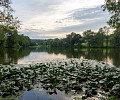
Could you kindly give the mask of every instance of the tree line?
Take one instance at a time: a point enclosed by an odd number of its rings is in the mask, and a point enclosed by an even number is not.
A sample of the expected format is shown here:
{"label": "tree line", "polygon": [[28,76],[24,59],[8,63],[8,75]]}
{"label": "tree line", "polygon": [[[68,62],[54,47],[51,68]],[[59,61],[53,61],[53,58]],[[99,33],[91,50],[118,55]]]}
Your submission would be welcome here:
{"label": "tree line", "polygon": [[99,32],[95,32],[91,30],[84,31],[81,36],[81,34],[78,34],[73,32],[70,34],[66,35],[66,38],[58,39],[59,38],[44,40],[40,40],[38,44],[39,45],[43,47],[63,47],[78,48],[82,47],[95,48],[105,48],[116,47],[120,47],[120,31],[115,30],[115,31],[112,32],[112,34],[109,34],[110,31],[108,27],[105,27],[101,28],[97,31]]}

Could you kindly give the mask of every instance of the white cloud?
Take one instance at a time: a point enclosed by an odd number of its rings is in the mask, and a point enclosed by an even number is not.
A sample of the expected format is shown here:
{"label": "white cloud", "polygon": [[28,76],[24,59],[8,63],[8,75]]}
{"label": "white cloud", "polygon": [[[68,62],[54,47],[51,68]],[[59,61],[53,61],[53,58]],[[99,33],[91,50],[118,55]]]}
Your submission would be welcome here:
{"label": "white cloud", "polygon": [[[20,31],[28,35],[32,38],[36,36],[41,36],[41,34],[44,34],[44,36],[63,37],[65,37],[64,33],[70,32],[72,30],[70,29],[66,32],[66,30],[64,32],[64,29],[68,29],[66,28],[71,27],[74,31],[76,25],[77,26],[86,26],[86,22],[87,23],[93,22],[93,20],[99,20],[103,14],[101,12],[102,9],[97,9],[97,6],[99,6],[103,4],[104,2],[104,0],[28,0],[14,0],[13,3],[13,7],[16,11],[14,14],[19,17],[19,18],[22,22],[22,27]],[[86,9],[90,9],[90,11],[86,11]],[[96,8],[96,10],[94,9],[91,8]],[[59,35],[57,34],[60,33]],[[32,34],[33,32],[33,36]],[[98,15],[95,15],[96,14]],[[60,35],[61,34],[63,35]]]}

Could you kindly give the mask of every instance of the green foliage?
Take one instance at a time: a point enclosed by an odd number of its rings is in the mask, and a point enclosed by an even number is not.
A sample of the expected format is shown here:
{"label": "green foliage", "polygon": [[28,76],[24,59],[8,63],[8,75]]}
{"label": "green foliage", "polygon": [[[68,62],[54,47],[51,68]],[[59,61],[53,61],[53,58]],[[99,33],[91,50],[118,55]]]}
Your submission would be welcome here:
{"label": "green foliage", "polygon": [[19,47],[18,36],[17,31],[15,29],[13,32],[12,31],[10,35],[7,39],[7,47]]}
{"label": "green foliage", "polygon": [[1,25],[0,26],[0,47],[15,47],[24,46],[25,47],[30,45],[31,41],[29,37],[22,35],[18,35],[18,31],[13,27],[9,27],[9,28],[5,26]]}
{"label": "green foliage", "polygon": [[0,25],[2,25],[6,27],[7,27],[8,30],[11,26],[12,27],[15,29],[19,28],[20,26],[20,21],[16,19],[18,18],[16,16],[15,18],[12,14],[13,10],[14,11],[11,7],[11,2],[12,4],[11,0],[1,0],[0,3]]}
{"label": "green foliage", "polygon": [[111,47],[110,42],[108,42],[108,46],[106,42],[104,42],[103,45],[103,47]]}
{"label": "green foliage", "polygon": [[43,46],[50,47],[67,47],[74,48],[74,45],[76,47],[80,47],[81,45],[81,35],[79,34],[77,34],[73,32],[72,33],[67,35],[66,38],[61,39],[55,38],[55,39],[41,40],[38,44]]}
{"label": "green foliage", "polygon": [[66,42],[68,46],[74,47],[75,44],[78,44],[79,45],[81,37],[81,35],[79,34],[77,34],[73,32],[72,33],[66,36]]}
{"label": "green foliage", "polygon": [[1,0],[0,3],[0,47],[19,47],[19,43],[18,38],[19,36],[17,30],[20,26],[20,21],[17,20],[17,17],[14,17],[12,14],[13,10],[14,11],[11,7],[11,2],[12,4],[11,0]]}
{"label": "green foliage", "polygon": [[88,45],[88,47],[90,47],[94,45],[95,41],[94,35],[96,34],[96,33],[90,30],[86,30],[88,31],[83,32],[83,34],[85,41]]}
{"label": "green foliage", "polygon": [[118,0],[119,1],[113,0],[115,1],[111,0],[106,0],[106,3],[101,7],[103,7],[103,11],[107,10],[109,13],[110,11],[111,17],[108,22],[108,24],[112,27],[119,29],[120,29],[120,1]]}
{"label": "green foliage", "polygon": [[37,46],[37,43],[36,42],[32,42],[31,40],[30,46]]}
{"label": "green foliage", "polygon": [[83,48],[84,46],[86,48],[88,44],[87,43],[83,43],[81,44]]}
{"label": "green foliage", "polygon": [[21,36],[20,34],[18,38],[19,44],[19,45],[24,47],[29,46],[30,46],[31,42],[30,38],[28,36],[24,36],[23,33]]}
{"label": "green foliage", "polygon": [[111,36],[111,43],[113,47],[120,47],[120,29],[119,31],[117,30],[113,32],[115,33],[112,35]]}
{"label": "green foliage", "polygon": [[97,31],[99,32],[93,32],[95,31],[88,30],[82,33],[84,35],[82,36],[79,34],[72,32],[72,33],[67,35],[66,38],[61,39],[55,38],[57,39],[40,40],[38,44],[42,47],[56,47],[71,48],[75,48],[75,49],[83,47],[84,48],[107,48],[116,47],[120,47],[120,31],[116,30],[112,33],[114,34],[109,35],[109,29],[108,27],[105,27],[101,28]]}

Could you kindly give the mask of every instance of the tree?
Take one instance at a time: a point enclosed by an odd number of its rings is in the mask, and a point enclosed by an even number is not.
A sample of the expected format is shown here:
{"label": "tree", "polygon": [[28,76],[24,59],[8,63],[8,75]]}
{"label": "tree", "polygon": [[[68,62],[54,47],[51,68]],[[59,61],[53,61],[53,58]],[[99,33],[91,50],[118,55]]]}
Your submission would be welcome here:
{"label": "tree", "polygon": [[120,47],[120,31],[116,30],[113,32],[115,33],[110,35],[110,39],[112,47]]}
{"label": "tree", "polygon": [[20,27],[20,21],[17,20],[17,17],[14,17],[12,14],[13,10],[14,11],[11,7],[10,4],[13,3],[9,0],[1,0],[0,3],[0,25],[5,26],[7,27],[5,28],[14,27],[14,29],[16,29]]}
{"label": "tree", "polygon": [[78,42],[80,42],[81,35],[79,34],[77,34],[73,32],[72,33],[66,36],[66,39],[67,43],[69,46],[74,48],[74,45],[77,44],[78,46]]}
{"label": "tree", "polygon": [[5,29],[1,24],[0,27],[0,46],[4,46],[5,44],[5,33],[4,35],[5,31]]}
{"label": "tree", "polygon": [[103,49],[103,44],[106,37],[105,34],[104,28],[100,28],[98,32],[96,33],[95,38],[95,43],[96,47],[102,47]]}
{"label": "tree", "polygon": [[86,30],[88,31],[83,32],[83,35],[86,43],[87,41],[88,44],[89,49],[94,43],[94,38],[93,38],[96,33],[90,30]]}
{"label": "tree", "polygon": [[111,13],[112,16],[111,17],[109,21],[108,20],[108,25],[109,23],[110,27],[113,27],[117,29],[120,29],[120,0],[105,0],[106,3],[101,7],[103,7],[103,11],[107,10],[107,11]]}
{"label": "tree", "polygon": [[15,18],[12,14],[13,10],[14,11],[11,7],[12,6],[10,6],[12,2],[10,1],[12,0],[1,0],[0,3],[0,46],[7,47],[14,47],[19,46],[18,41],[18,34],[17,29],[21,28],[20,27],[20,21],[16,19],[18,18],[16,16]]}
{"label": "tree", "polygon": [[104,32],[106,36],[105,35],[106,39],[106,47],[108,47],[109,39],[109,35],[108,34],[110,30],[110,28],[105,26],[106,27],[103,27]]}
{"label": "tree", "polygon": [[106,23],[108,23],[110,27],[112,27],[116,29],[114,33],[114,35],[110,35],[114,37],[110,37],[111,41],[114,42],[112,45],[114,44],[114,46],[118,46],[116,47],[120,46],[120,36],[119,38],[120,34],[120,0],[105,0],[106,3],[101,7],[103,7],[103,11],[107,10],[111,15],[111,16],[108,22]]}
{"label": "tree", "polygon": [[9,31],[9,35],[10,34],[7,38],[8,38],[7,41],[7,47],[19,47],[19,43],[18,38],[19,34],[18,36],[17,32],[18,34],[17,30],[13,30],[15,31]]}
{"label": "tree", "polygon": [[29,46],[31,43],[31,41],[29,37],[28,36],[24,36],[23,34],[18,36],[19,45],[25,47]]}

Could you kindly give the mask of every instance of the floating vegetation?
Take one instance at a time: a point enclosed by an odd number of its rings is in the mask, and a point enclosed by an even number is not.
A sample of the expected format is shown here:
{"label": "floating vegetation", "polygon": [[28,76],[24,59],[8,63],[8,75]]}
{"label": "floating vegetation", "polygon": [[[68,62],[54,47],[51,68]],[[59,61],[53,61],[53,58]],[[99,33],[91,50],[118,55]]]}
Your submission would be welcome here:
{"label": "floating vegetation", "polygon": [[29,67],[22,67],[6,66],[0,65],[0,95],[3,97],[10,95],[17,95],[17,92],[21,90],[28,91],[32,89],[33,89],[36,84],[40,84],[40,87],[37,88],[42,88],[46,90],[48,94],[57,94],[57,90],[64,92],[66,94],[72,93],[73,95],[76,94],[80,94],[82,99],[87,99],[88,97],[92,97],[100,95],[104,95],[111,96],[113,95],[117,97],[115,98],[120,98],[120,70],[114,67],[109,67],[109,65],[104,63],[95,63],[94,61],[88,60],[79,60],[69,59],[71,60],[66,60],[42,63],[34,65],[30,65]]}

